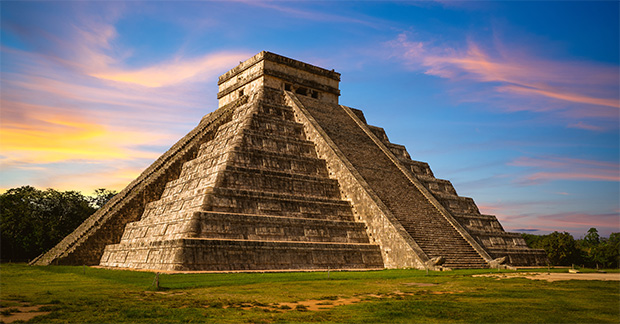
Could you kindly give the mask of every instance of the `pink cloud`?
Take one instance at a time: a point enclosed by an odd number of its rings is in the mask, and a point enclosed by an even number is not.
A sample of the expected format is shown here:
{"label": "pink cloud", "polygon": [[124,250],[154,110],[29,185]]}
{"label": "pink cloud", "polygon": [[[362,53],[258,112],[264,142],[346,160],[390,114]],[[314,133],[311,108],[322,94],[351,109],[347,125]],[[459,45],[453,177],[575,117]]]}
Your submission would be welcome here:
{"label": "pink cloud", "polygon": [[496,87],[497,91],[504,92],[511,92],[525,96],[534,95],[538,95],[571,102],[610,107],[620,108],[620,102],[616,99],[609,99],[595,98],[573,93],[564,93],[559,90],[551,88],[541,87],[539,89],[526,87],[517,85],[505,85],[507,86]]}
{"label": "pink cloud", "polygon": [[[484,214],[491,214],[496,216],[507,231],[520,231],[527,230],[536,231],[535,234],[543,234],[555,231],[561,232],[565,231],[569,232],[576,238],[583,236],[589,228],[593,227],[597,228],[602,235],[607,236],[611,233],[620,231],[620,215],[616,209],[609,213],[565,212],[548,213],[543,211],[549,206],[558,203],[551,201],[539,201],[537,202],[525,201],[523,202],[504,202],[479,205],[480,210]],[[533,206],[541,212],[531,213],[521,213],[525,209],[531,209]]]}
{"label": "pink cloud", "polygon": [[615,163],[603,161],[576,159],[549,156],[551,157],[539,158],[522,157],[509,163],[509,165],[521,167],[527,167],[532,168],[534,172],[525,176],[520,179],[521,182],[534,182],[556,180],[574,180],[597,181],[620,181],[620,166]]}
{"label": "pink cloud", "polygon": [[566,127],[572,128],[588,130],[593,131],[601,131],[605,130],[603,127],[587,124],[580,121],[579,122],[572,124],[571,124]]}
{"label": "pink cloud", "polygon": [[588,229],[593,227],[598,229],[603,236],[608,236],[611,232],[620,232],[620,215],[616,213],[602,214],[581,213],[569,212],[536,216],[532,221],[536,226],[540,225],[541,228],[545,228],[549,231],[567,231],[572,233],[575,238],[581,237],[586,233]]}
{"label": "pink cloud", "polygon": [[[403,33],[386,45],[393,50],[393,56],[401,60],[412,70],[421,70],[425,73],[456,81],[463,80],[471,80],[481,83],[487,83],[495,94],[509,94],[516,98],[538,100],[547,100],[536,105],[521,105],[518,110],[546,111],[553,110],[560,111],[568,115],[583,117],[617,117],[620,106],[620,101],[618,93],[619,84],[618,67],[587,62],[571,61],[558,61],[541,58],[523,51],[507,51],[502,44],[494,46],[493,51],[484,49],[478,44],[470,40],[464,50],[434,46],[429,42],[410,40],[408,34]],[[568,113],[562,110],[568,109],[572,111]],[[508,107],[511,112],[515,107]],[[492,96],[488,94],[484,97]]]}
{"label": "pink cloud", "polygon": [[251,56],[250,54],[246,53],[223,52],[223,53],[208,54],[201,57],[188,59],[176,58],[170,61],[140,69],[114,69],[106,67],[89,75],[97,78],[125,83],[135,84],[147,87],[159,87],[172,85],[193,80],[200,77],[200,80],[211,79],[215,77],[219,72]]}
{"label": "pink cloud", "polygon": [[590,180],[613,181],[620,181],[620,177],[617,173],[613,171],[609,172],[611,174],[595,174],[601,171],[591,171],[593,172],[584,173],[560,172],[538,172],[530,175],[525,178],[528,180],[536,181],[539,180]]}

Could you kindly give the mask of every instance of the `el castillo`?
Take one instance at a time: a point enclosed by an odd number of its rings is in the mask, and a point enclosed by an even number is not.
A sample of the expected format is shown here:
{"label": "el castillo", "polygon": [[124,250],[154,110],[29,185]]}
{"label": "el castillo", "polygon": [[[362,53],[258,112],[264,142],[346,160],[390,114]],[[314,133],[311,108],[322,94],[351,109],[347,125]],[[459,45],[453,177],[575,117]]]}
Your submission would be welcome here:
{"label": "el castillo", "polygon": [[428,164],[411,158],[404,146],[389,142],[388,130],[367,123],[362,110],[339,104],[340,73],[268,52],[260,52],[219,77],[218,109],[204,116],[197,126],[175,144],[110,201],[53,248],[31,262],[36,265],[99,265],[105,267],[156,270],[209,271],[290,270],[414,268],[435,270],[547,265],[547,258],[543,250],[529,249],[520,234],[506,232],[495,216],[481,214],[472,198],[459,196],[450,181],[436,178]]}

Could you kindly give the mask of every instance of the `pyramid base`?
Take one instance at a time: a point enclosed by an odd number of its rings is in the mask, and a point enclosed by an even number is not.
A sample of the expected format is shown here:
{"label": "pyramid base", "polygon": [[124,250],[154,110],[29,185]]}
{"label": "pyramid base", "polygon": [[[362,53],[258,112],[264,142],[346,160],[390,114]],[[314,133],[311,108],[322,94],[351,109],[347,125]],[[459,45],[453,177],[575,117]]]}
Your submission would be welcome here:
{"label": "pyramid base", "polygon": [[262,241],[231,240],[195,239],[178,239],[172,240],[143,243],[117,244],[107,246],[102,257],[100,265],[106,267],[175,271],[233,271],[256,270],[301,270],[324,269],[380,269],[384,268],[382,257],[378,246],[369,244],[348,244]]}
{"label": "pyramid base", "polygon": [[548,260],[546,252],[544,250],[536,249],[527,249],[523,248],[517,249],[511,249],[507,248],[501,249],[497,249],[489,248],[489,254],[494,258],[500,258],[505,256],[507,259],[505,263],[511,266],[548,266]]}

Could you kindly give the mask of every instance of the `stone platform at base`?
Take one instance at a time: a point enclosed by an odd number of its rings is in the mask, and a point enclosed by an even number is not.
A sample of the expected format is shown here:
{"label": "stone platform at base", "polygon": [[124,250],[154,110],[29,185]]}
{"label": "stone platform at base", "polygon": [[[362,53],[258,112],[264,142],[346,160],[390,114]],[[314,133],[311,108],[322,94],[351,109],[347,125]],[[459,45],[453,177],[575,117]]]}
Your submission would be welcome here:
{"label": "stone platform at base", "polygon": [[283,270],[312,269],[337,269],[341,268],[354,269],[383,269],[383,263],[380,252],[375,245],[367,244],[349,244],[261,241],[234,240],[192,239],[179,239],[173,240],[142,243],[110,245],[106,247],[101,262],[101,266],[108,267],[127,267],[137,269],[168,270],[175,271],[203,271],[256,270],[279,269]]}

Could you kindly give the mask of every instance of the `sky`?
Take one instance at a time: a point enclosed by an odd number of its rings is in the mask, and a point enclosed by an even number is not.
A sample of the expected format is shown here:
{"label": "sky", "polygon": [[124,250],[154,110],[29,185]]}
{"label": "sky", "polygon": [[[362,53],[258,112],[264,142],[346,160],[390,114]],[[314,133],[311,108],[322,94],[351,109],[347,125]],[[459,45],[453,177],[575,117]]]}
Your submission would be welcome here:
{"label": "sky", "polygon": [[77,190],[90,195],[97,187],[120,191],[166,150],[199,123],[201,117],[217,108],[217,77],[263,49],[341,73],[341,104],[363,110],[369,124],[384,128],[391,142],[405,145],[414,160],[429,162],[436,177],[450,180],[460,195],[474,198],[482,213],[496,215],[507,231],[537,234],[567,231],[578,239],[594,226],[604,236],[620,231],[620,196],[619,3],[615,1],[424,1],[249,1],[92,1],[1,1],[0,85],[0,191],[29,184],[40,189]]}

